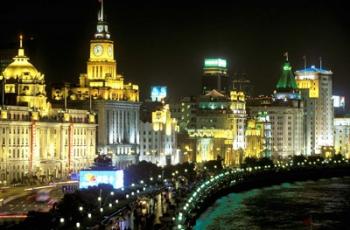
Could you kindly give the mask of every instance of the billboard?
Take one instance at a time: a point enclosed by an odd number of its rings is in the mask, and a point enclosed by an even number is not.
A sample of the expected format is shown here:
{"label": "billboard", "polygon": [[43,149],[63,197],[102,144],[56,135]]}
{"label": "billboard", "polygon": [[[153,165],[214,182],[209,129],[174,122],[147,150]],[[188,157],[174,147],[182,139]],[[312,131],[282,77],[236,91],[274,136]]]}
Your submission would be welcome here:
{"label": "billboard", "polygon": [[90,186],[97,186],[100,184],[108,184],[112,185],[114,189],[122,188],[124,185],[124,174],[123,170],[81,170],[79,174],[79,187],[80,189],[84,188],[88,188]]}
{"label": "billboard", "polygon": [[333,102],[334,109],[335,108],[344,108],[345,106],[345,98],[344,96],[340,96],[334,95],[332,96]]}
{"label": "billboard", "polygon": [[151,89],[151,100],[154,101],[161,101],[165,98],[167,97],[167,87],[165,86],[152,86]]}

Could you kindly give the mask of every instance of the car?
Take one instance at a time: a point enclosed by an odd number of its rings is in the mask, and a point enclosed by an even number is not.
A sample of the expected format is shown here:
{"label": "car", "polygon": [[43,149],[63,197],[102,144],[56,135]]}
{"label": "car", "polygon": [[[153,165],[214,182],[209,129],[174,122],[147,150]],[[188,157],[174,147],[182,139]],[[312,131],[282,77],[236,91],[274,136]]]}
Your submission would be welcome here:
{"label": "car", "polygon": [[36,202],[47,202],[50,198],[50,194],[49,196],[50,191],[46,189],[41,189],[43,190],[39,190],[36,195]]}

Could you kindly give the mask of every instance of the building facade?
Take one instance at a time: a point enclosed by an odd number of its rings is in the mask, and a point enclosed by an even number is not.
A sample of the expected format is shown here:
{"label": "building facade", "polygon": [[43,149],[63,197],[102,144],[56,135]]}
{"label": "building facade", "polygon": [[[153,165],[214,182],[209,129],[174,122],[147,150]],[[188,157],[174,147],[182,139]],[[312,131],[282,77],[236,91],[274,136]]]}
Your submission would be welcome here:
{"label": "building facade", "polygon": [[242,159],[243,150],[245,146],[245,139],[244,135],[246,114],[245,105],[245,97],[242,92],[232,91],[230,97],[224,95],[215,90],[213,90],[207,94],[200,97],[198,103],[198,109],[196,113],[196,125],[194,129],[189,129],[187,130],[189,137],[196,140],[195,151],[195,162],[199,163],[220,158],[224,160],[224,165],[231,165],[238,164]]}
{"label": "building facade", "polygon": [[93,38],[90,42],[90,56],[87,65],[87,72],[79,76],[79,85],[69,87],[65,86],[52,88],[52,99],[57,102],[67,101],[68,106],[76,108],[90,108],[96,112],[98,117],[98,152],[101,154],[107,154],[111,155],[114,166],[123,168],[138,161],[139,149],[139,89],[137,85],[125,82],[123,76],[117,72],[117,62],[114,57],[114,43],[109,32],[109,28],[104,16],[103,9],[103,2],[102,0],[97,23],[96,31]]}
{"label": "building facade", "polygon": [[306,68],[295,72],[297,84],[302,93],[302,96],[305,102],[304,110],[305,114],[305,123],[306,143],[306,155],[315,154],[320,154],[322,147],[333,146],[334,134],[333,136],[334,128],[333,124],[334,114],[332,98],[332,71],[322,69],[311,66],[310,68]]}
{"label": "building facade", "polygon": [[269,100],[261,97],[256,100],[251,100],[248,106],[250,116],[256,117],[262,112],[269,114],[269,119],[271,123],[271,147],[272,157],[276,159],[289,157],[290,156],[303,154],[305,153],[304,130],[304,109],[303,102],[289,63],[287,60],[282,68],[282,72],[273,95]]}
{"label": "building facade", "polygon": [[185,133],[187,132],[187,129],[191,129],[195,128],[196,124],[196,117],[195,115],[198,108],[198,106],[197,101],[198,101],[197,97],[191,96],[193,97],[186,97],[182,98],[179,102],[173,103],[170,104],[171,116],[177,120],[179,126],[180,132]]}
{"label": "building facade", "polygon": [[350,157],[350,117],[338,117],[334,119],[334,144],[335,152],[338,153],[342,154],[344,156],[349,159]]}
{"label": "building facade", "polygon": [[44,75],[37,70],[29,61],[29,59],[25,54],[22,45],[22,38],[21,36],[18,54],[14,59],[12,63],[7,66],[0,77],[3,85],[2,94],[2,102],[0,122],[0,179],[8,182],[23,181],[27,178],[41,176],[47,178],[65,178],[72,172],[76,172],[83,168],[89,167],[92,164],[96,154],[96,130],[95,115],[86,110],[76,110],[52,109],[50,104],[47,100]]}
{"label": "building facade", "polygon": [[[177,148],[177,134],[179,130],[176,119],[172,118],[170,112],[169,105],[157,102],[145,102],[142,108],[147,107],[149,108],[142,111],[140,127],[140,161],[143,160],[151,162],[160,166],[163,166],[172,164],[176,164],[180,162],[180,153]],[[149,103],[152,104],[156,104],[156,106],[148,105],[144,105]]]}
{"label": "building facade", "polygon": [[244,157],[252,157],[256,158],[267,157],[271,157],[272,149],[272,140],[271,127],[270,116],[265,112],[258,112],[257,116],[249,119],[248,118],[245,133],[245,138],[246,138],[245,142],[246,144],[244,152]]}

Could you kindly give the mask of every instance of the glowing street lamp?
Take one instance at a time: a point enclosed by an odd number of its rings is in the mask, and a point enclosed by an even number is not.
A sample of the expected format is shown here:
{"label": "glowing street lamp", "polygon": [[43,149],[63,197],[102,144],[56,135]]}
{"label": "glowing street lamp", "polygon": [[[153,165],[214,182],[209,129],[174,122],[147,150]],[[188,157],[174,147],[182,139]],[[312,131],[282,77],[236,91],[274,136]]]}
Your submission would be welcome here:
{"label": "glowing street lamp", "polygon": [[92,216],[91,213],[88,213],[88,217],[90,220]]}
{"label": "glowing street lamp", "polygon": [[80,228],[80,223],[78,221],[76,224],[77,229],[78,228]]}
{"label": "glowing street lamp", "polygon": [[62,223],[62,225],[65,221],[65,220],[62,216],[60,219],[60,223]]}

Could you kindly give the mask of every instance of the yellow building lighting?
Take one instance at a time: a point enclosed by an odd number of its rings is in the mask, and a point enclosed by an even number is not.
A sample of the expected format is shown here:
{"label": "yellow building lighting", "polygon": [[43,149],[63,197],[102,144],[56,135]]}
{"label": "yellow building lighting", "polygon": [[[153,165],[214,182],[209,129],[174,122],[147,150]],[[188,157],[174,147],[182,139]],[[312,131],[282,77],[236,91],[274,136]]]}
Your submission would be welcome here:
{"label": "yellow building lighting", "polygon": [[309,97],[312,98],[318,98],[319,96],[319,79],[312,76],[312,77],[299,76],[301,77],[297,78],[296,77],[296,81],[299,89],[309,89]]}

